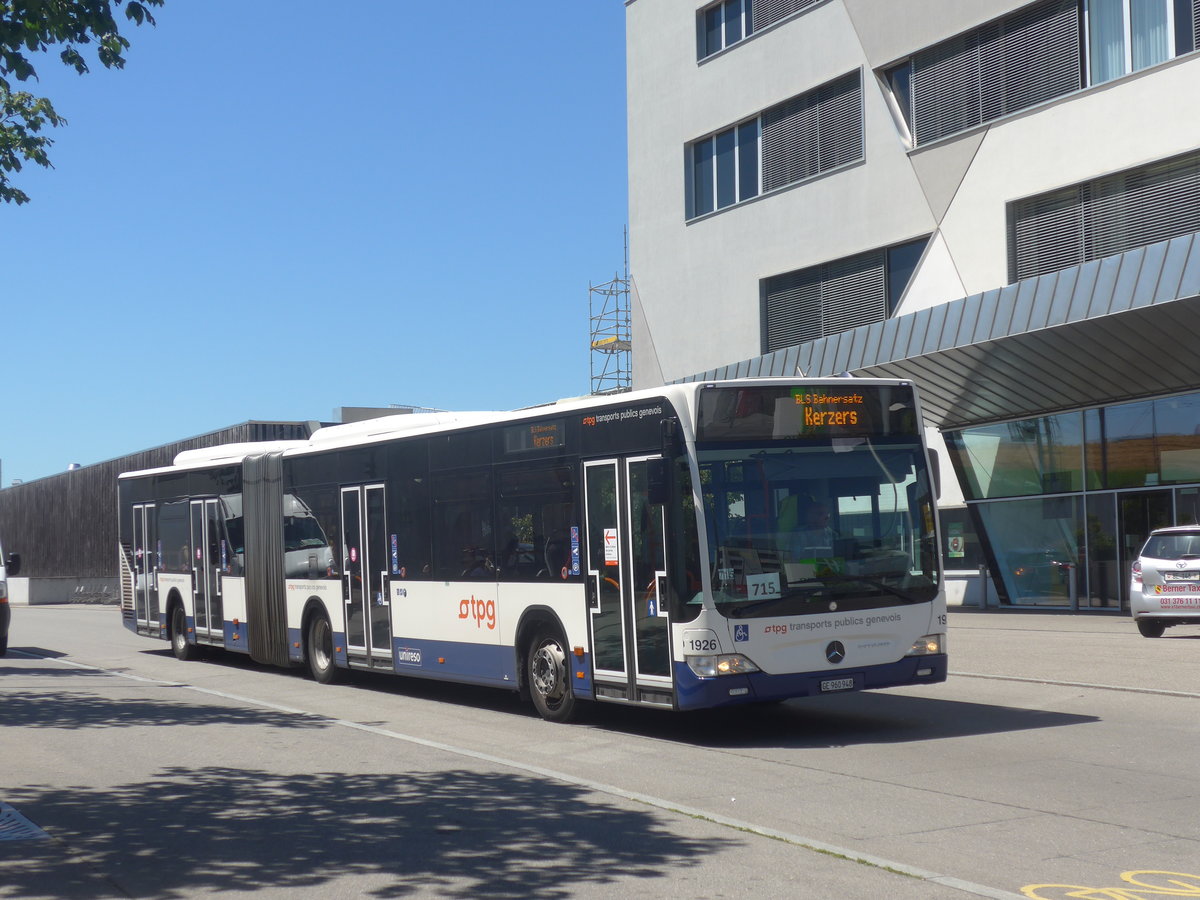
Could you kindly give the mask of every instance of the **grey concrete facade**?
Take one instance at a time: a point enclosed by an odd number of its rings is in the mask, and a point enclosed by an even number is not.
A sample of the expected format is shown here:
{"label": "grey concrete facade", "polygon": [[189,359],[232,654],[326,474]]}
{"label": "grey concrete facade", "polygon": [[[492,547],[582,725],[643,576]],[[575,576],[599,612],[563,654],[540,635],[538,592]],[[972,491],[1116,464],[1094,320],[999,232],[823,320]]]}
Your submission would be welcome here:
{"label": "grey concrete facade", "polygon": [[[771,276],[927,235],[930,241],[895,314],[902,315],[1008,285],[1007,206],[1014,200],[1200,148],[1200,118],[1180,112],[1200,86],[1200,55],[1194,52],[914,148],[881,75],[887,64],[1027,4],[1008,0],[828,0],[814,5],[701,61],[696,54],[696,0],[631,0],[627,5],[630,244],[634,328],[633,375],[635,388],[673,380],[762,353],[761,282]],[[864,159],[854,164],[689,221],[685,211],[685,153],[690,142],[854,69],[863,72]]]}

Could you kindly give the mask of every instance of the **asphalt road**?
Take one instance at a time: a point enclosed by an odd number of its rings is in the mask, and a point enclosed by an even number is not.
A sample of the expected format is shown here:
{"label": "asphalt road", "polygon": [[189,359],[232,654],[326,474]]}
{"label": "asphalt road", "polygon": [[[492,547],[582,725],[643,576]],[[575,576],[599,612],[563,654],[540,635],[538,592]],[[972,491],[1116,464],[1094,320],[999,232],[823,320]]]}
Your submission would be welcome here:
{"label": "asphalt road", "polygon": [[469,897],[764,897],[927,898],[1200,896],[1200,791],[1195,774],[1200,737],[1200,628],[1177,628],[1158,640],[1143,639],[1127,618],[955,610],[950,614],[951,679],[939,686],[820,698],[740,711],[684,715],[596,706],[579,725],[551,726],[507,693],[383,677],[356,677],[351,684],[319,686],[298,673],[260,667],[233,655],[180,664],[162,643],[125,632],[113,607],[14,608],[10,655],[0,662],[0,897]]}

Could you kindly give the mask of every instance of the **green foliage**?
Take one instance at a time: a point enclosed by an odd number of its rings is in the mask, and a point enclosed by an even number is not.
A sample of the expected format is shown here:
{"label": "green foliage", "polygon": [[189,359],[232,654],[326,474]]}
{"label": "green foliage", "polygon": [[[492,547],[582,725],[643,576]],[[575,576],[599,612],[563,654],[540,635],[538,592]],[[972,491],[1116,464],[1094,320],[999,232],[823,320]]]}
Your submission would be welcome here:
{"label": "green foliage", "polygon": [[534,541],[534,533],[533,513],[529,513],[521,516],[515,516],[511,518],[512,531],[516,539],[520,542],[530,543]]}
{"label": "green foliage", "polygon": [[123,6],[125,18],[137,25],[156,23],[148,7],[161,7],[165,0],[0,0],[0,201],[19,204],[28,202],[28,196],[10,183],[9,173],[20,172],[25,161],[52,168],[47,151],[53,142],[43,131],[46,127],[58,127],[67,123],[54,109],[49,99],[14,89],[13,82],[24,82],[38,77],[30,56],[61,46],[60,61],[82,75],[90,71],[82,49],[94,45],[95,56],[105,68],[123,68],[130,41],[120,34],[114,13]]}

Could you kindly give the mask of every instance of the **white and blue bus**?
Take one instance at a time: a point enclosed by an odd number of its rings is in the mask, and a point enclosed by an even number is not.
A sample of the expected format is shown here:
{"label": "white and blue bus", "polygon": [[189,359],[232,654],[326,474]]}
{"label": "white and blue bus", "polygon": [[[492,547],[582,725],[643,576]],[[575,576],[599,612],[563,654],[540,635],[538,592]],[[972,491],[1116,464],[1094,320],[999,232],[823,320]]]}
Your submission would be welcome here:
{"label": "white and blue bus", "polygon": [[182,452],[169,467],[123,474],[118,484],[123,624],[137,633],[168,640],[180,660],[211,646],[280,666],[305,666],[317,682],[330,682],[345,670],[364,670],[506,688],[522,692],[548,720],[567,721],[586,700],[686,710],[945,680],[946,605],[938,551],[934,479],[913,384],[895,380],[766,378],[691,384],[570,401],[509,413],[410,414],[321,428],[309,440],[231,445]]}

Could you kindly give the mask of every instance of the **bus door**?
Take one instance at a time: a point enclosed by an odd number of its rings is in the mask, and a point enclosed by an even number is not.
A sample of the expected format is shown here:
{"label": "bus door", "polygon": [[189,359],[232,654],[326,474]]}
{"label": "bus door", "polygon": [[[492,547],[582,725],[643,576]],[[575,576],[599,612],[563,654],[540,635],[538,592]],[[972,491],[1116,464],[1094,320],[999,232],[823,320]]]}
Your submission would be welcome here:
{"label": "bus door", "polygon": [[224,627],[222,603],[220,522],[217,499],[190,501],[193,602],[196,635],[224,642]]}
{"label": "bus door", "polygon": [[649,461],[658,457],[645,456],[589,462],[584,465],[591,637],[598,697],[669,705],[672,691],[668,607],[666,593],[666,548],[663,507],[649,502]]}
{"label": "bus door", "polygon": [[133,542],[135,583],[134,588],[135,617],[138,628],[157,628],[159,624],[156,586],[155,511],[155,504],[133,505]]}
{"label": "bus door", "polygon": [[347,647],[351,656],[391,664],[391,628],[388,563],[390,558],[386,528],[385,490],[382,484],[342,488],[343,582]]}

